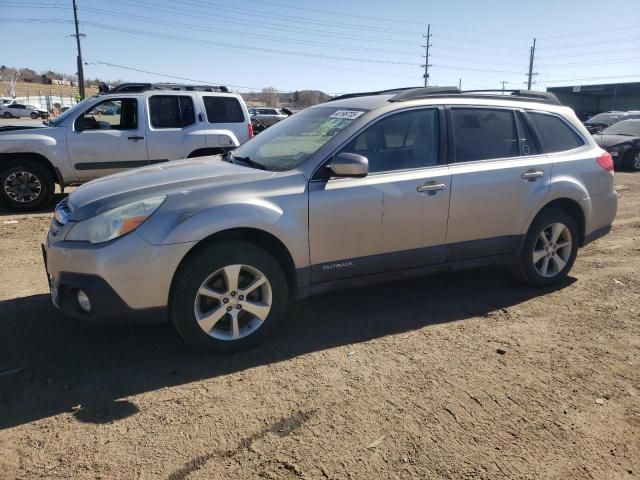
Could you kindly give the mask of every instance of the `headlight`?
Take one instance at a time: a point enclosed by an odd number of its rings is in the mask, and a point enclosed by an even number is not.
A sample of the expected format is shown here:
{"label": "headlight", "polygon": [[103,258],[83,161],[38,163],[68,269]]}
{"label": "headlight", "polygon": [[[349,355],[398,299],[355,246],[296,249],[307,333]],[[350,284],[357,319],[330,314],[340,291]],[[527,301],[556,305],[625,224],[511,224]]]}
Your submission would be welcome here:
{"label": "headlight", "polygon": [[119,237],[134,230],[151,216],[154,212],[165,200],[167,196],[160,196],[147,199],[129,204],[113,209],[91,218],[80,222],[74,225],[66,236],[64,240],[79,241],[87,241],[93,244],[105,242]]}

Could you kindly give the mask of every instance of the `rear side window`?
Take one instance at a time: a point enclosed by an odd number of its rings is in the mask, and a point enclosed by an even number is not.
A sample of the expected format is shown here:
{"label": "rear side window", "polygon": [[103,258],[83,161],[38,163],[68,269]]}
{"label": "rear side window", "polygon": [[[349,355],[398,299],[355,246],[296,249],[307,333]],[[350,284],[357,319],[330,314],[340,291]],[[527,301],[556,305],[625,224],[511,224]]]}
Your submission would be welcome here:
{"label": "rear side window", "polygon": [[529,127],[522,117],[522,115],[518,113],[516,116],[518,126],[519,140],[519,144],[520,154],[523,156],[535,155],[539,153],[536,143],[530,128]]}
{"label": "rear side window", "polygon": [[209,123],[243,123],[245,120],[243,111],[239,101],[233,97],[211,96],[205,96],[203,97],[207,118]]}
{"label": "rear side window", "polygon": [[538,134],[543,148],[546,153],[551,153],[570,150],[582,146],[586,142],[564,121],[556,116],[547,114],[532,112],[527,112]]}
{"label": "rear side window", "polygon": [[194,106],[192,98],[188,96],[168,95],[156,95],[149,98],[149,112],[152,127],[160,129],[165,128],[182,128],[195,123],[195,117]]}
{"label": "rear side window", "polygon": [[475,108],[471,109],[459,108],[452,108],[451,113],[455,142],[455,156],[456,162],[464,162],[513,157],[519,155],[517,131],[513,112],[509,110]]}

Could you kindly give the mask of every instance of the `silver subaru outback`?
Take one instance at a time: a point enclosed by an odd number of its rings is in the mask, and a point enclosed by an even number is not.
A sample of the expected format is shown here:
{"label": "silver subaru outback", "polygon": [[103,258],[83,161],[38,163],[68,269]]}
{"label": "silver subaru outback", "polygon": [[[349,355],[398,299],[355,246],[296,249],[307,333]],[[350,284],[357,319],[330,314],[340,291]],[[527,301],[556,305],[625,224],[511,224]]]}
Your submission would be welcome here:
{"label": "silver subaru outback", "polygon": [[247,348],[269,335],[283,318],[288,300],[331,290],[461,268],[494,265],[508,266],[517,278],[533,286],[547,286],[563,281],[574,263],[578,248],[609,232],[617,207],[611,156],[598,147],[570,108],[561,106],[552,94],[519,90],[505,96],[484,92],[461,92],[453,88],[414,88],[343,96],[288,117],[225,156],[205,157],[137,169],[86,183],[58,205],[43,249],[53,303],[65,313],[92,322],[143,314],[171,321],[190,346],[206,351],[229,351]]}

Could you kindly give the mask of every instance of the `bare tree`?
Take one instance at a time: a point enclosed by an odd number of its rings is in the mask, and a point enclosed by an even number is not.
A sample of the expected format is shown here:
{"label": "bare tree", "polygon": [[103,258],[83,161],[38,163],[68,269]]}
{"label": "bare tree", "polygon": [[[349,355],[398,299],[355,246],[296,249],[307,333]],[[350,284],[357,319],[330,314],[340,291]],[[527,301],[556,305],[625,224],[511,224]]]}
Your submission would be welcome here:
{"label": "bare tree", "polygon": [[262,91],[260,95],[260,99],[268,106],[276,106],[279,102],[279,95],[277,90],[273,87],[267,87],[262,89]]}

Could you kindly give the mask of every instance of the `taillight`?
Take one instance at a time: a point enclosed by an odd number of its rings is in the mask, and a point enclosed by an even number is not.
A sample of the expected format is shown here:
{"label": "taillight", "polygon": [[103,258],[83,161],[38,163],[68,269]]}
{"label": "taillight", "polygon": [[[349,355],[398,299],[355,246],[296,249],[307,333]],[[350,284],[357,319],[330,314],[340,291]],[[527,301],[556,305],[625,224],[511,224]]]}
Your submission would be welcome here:
{"label": "taillight", "polygon": [[253,127],[250,121],[248,124],[248,132],[249,138],[252,138],[254,135]]}
{"label": "taillight", "polygon": [[606,152],[598,156],[596,160],[599,166],[603,168],[604,170],[612,172],[614,171],[614,165],[612,157],[608,152]]}

